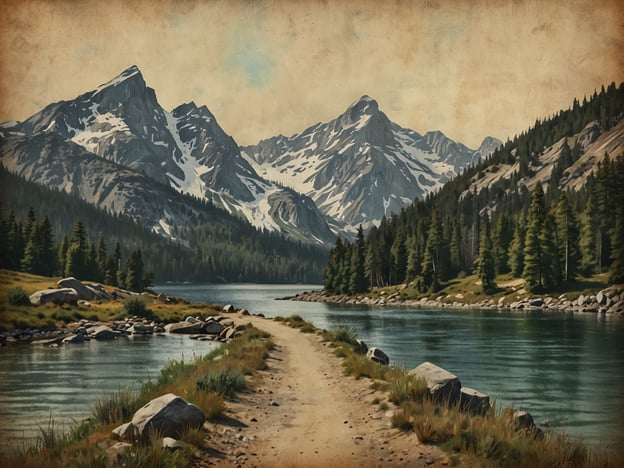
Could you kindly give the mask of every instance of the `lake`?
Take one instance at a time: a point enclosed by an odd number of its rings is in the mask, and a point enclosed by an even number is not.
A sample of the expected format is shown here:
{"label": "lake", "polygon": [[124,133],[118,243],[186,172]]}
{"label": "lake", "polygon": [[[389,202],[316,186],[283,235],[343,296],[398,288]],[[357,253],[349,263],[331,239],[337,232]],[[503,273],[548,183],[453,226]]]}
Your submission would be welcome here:
{"label": "lake", "polygon": [[[374,309],[365,307],[282,301],[274,299],[319,287],[307,285],[243,285],[162,285],[154,288],[169,295],[179,295],[195,301],[228,304],[270,317],[298,314],[322,328],[332,329],[339,325],[353,328],[368,345],[380,347],[390,356],[391,362],[410,369],[425,361],[430,361],[456,374],[464,385],[486,393],[500,405],[509,405],[529,411],[538,423],[547,422],[550,427],[580,438],[590,445],[622,451],[624,444],[624,320],[614,316],[533,312],[442,310],[395,308]],[[35,421],[45,427],[51,414],[57,424],[68,426],[70,422],[88,416],[91,405],[99,397],[156,376],[169,359],[189,359],[209,351],[216,344],[209,342],[197,342],[182,336],[120,338],[115,342],[93,342],[56,348],[33,346],[13,346],[0,349],[0,440],[14,440],[32,433]]]}

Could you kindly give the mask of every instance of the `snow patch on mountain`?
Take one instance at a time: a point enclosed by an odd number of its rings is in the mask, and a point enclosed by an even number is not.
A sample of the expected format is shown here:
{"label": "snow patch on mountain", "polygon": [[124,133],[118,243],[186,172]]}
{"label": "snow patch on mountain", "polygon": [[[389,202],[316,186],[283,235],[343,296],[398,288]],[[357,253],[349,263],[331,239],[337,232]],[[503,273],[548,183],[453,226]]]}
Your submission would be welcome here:
{"label": "snow patch on mountain", "polygon": [[[195,148],[196,140],[192,139],[186,142],[182,142],[178,130],[178,119],[169,112],[165,112],[167,127],[177,147],[172,150],[172,157],[174,161],[183,174],[183,178],[176,177],[173,173],[167,172],[167,176],[178,191],[196,196],[200,198],[204,198],[206,193],[206,188],[200,177],[213,169],[199,163],[192,153]],[[176,148],[180,150],[181,156],[176,158]]]}

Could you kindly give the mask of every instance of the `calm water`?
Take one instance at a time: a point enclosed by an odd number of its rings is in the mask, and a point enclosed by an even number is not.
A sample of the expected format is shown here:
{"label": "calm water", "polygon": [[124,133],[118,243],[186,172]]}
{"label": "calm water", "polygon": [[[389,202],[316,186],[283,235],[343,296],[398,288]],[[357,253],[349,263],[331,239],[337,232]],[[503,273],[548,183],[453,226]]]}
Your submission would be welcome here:
{"label": "calm water", "polygon": [[[459,376],[463,385],[485,392],[502,404],[528,410],[538,422],[548,421],[552,428],[562,429],[594,446],[601,445],[621,451],[624,444],[624,322],[622,318],[580,314],[525,313],[404,309],[379,309],[273,300],[315,287],[309,286],[226,285],[165,285],[156,290],[208,303],[227,303],[269,316],[298,314],[322,328],[332,329],[339,325],[352,327],[371,346],[381,347],[390,357],[392,362],[410,369],[427,360],[447,369]],[[58,422],[64,423],[87,416],[91,405],[98,397],[155,376],[169,359],[188,359],[208,351],[213,344],[209,342],[196,342],[185,337],[168,336],[164,337],[126,338],[113,342],[95,342],[56,348],[29,346],[0,348],[0,440],[11,440],[32,430],[34,420],[45,426],[50,415]]]}

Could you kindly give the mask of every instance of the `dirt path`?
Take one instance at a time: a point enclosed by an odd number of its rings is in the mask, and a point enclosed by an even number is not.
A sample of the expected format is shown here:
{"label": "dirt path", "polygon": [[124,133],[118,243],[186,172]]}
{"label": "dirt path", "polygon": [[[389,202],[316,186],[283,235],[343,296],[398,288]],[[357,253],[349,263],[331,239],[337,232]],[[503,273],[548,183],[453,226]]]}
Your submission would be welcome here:
{"label": "dirt path", "polygon": [[366,467],[389,466],[448,466],[448,457],[437,448],[420,444],[415,434],[404,434],[391,427],[392,410],[380,411],[378,401],[386,401],[385,394],[370,389],[370,380],[345,377],[340,361],[318,336],[299,332],[278,322],[251,316],[237,317],[237,322],[246,323],[250,322],[271,334],[276,346],[268,361],[269,369],[260,372],[254,387],[227,404],[229,420],[217,423],[206,423],[210,434],[206,441],[209,452],[202,457],[198,465],[284,467],[351,466]]}

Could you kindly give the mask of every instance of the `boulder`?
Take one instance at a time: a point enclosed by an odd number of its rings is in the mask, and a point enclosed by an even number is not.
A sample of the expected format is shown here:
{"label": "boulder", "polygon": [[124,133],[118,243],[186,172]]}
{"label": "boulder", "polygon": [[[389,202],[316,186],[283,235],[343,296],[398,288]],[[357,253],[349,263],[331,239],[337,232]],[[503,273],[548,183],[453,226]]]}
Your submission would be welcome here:
{"label": "boulder", "polygon": [[121,425],[111,431],[116,438],[123,440],[132,440],[133,436],[132,432],[133,428],[131,423],[129,422]]}
{"label": "boulder", "polygon": [[82,334],[71,334],[63,339],[62,342],[65,343],[71,343],[75,344],[84,343],[86,337]]}
{"label": "boulder", "polygon": [[226,313],[231,313],[235,312],[235,309],[233,305],[232,304],[228,304],[223,307],[223,311]]}
{"label": "boulder", "polygon": [[408,372],[408,373],[418,378],[423,378],[426,382],[430,397],[435,402],[439,404],[447,404],[451,405],[459,402],[461,391],[461,384],[457,376],[429,362],[425,362]]}
{"label": "boulder", "polygon": [[179,437],[181,433],[191,428],[201,428],[205,420],[205,416],[200,408],[171,393],[168,393],[151,401],[137,411],[130,422],[133,438],[144,441],[148,439],[152,433],[157,433],[163,437]]}
{"label": "boulder", "polygon": [[519,410],[514,412],[513,417],[515,424],[517,429],[523,429],[530,430],[534,428],[535,426],[534,420],[530,413],[523,411]]}
{"label": "boulder", "polygon": [[138,324],[134,323],[127,331],[132,334],[142,335],[153,334],[154,332],[154,327],[148,325]]}
{"label": "boulder", "polygon": [[366,343],[362,340],[361,339],[357,339],[354,348],[357,353],[366,355],[368,351],[368,347]]}
{"label": "boulder", "polygon": [[544,300],[540,298],[529,299],[529,305],[532,307],[542,307],[544,304]]}
{"label": "boulder", "polygon": [[91,283],[86,286],[98,296],[98,298],[108,300],[112,300],[115,298],[109,293],[108,293],[102,285],[98,283]]}
{"label": "boulder", "polygon": [[114,340],[119,336],[119,332],[112,330],[109,326],[100,325],[102,326],[97,326],[86,329],[90,337],[97,340]]}
{"label": "boulder", "polygon": [[199,334],[203,333],[203,327],[204,323],[202,322],[188,323],[190,322],[178,322],[165,325],[165,331],[169,333],[190,334]]}
{"label": "boulder", "polygon": [[480,415],[486,414],[491,408],[489,398],[489,396],[471,388],[466,387],[462,387],[460,397],[460,407],[463,411],[471,413],[471,414]]}
{"label": "boulder", "polygon": [[164,304],[168,302],[169,302],[169,300],[167,296],[163,293],[159,293],[156,299],[156,301],[157,301]]}
{"label": "boulder", "polygon": [[213,320],[209,320],[203,324],[203,332],[207,334],[216,335],[220,334],[225,328],[220,322]]}
{"label": "boulder", "polygon": [[389,365],[389,358],[381,349],[375,347],[368,349],[366,357],[375,362],[379,363],[383,365]]}
{"label": "boulder", "polygon": [[601,291],[597,293],[596,298],[596,302],[601,305],[607,305],[608,297],[603,291]]}
{"label": "boulder", "polygon": [[70,277],[59,280],[56,284],[62,288],[70,288],[74,289],[78,293],[79,299],[88,300],[92,300],[97,297],[93,290],[84,285],[81,281],[73,277]]}
{"label": "boulder", "polygon": [[48,303],[53,303],[59,305],[67,303],[76,305],[79,298],[78,292],[71,288],[64,288],[60,289],[48,289],[35,292],[29,298],[32,305],[40,305]]}

